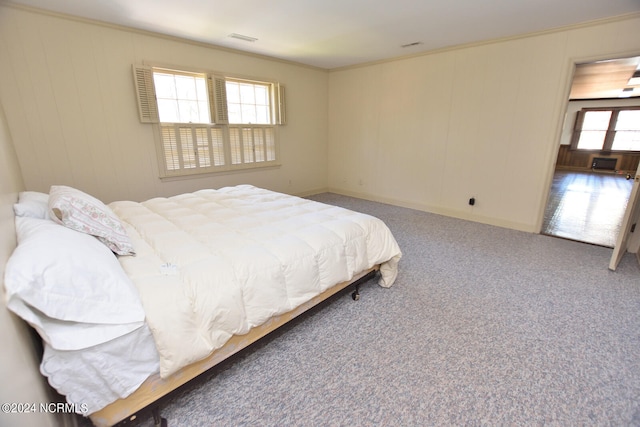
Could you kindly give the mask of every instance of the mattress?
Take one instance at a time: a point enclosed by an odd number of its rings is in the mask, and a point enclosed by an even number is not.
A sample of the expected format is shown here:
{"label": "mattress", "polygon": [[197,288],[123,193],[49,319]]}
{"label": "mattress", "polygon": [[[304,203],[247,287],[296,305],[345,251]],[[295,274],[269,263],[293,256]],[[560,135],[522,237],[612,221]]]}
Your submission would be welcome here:
{"label": "mattress", "polygon": [[389,287],[395,280],[401,252],[390,231],[381,220],[368,215],[247,185],[218,189],[207,189],[168,198],[156,198],[140,203],[128,201],[110,203],[110,207],[122,221],[136,249],[136,256],[119,257],[120,263],[137,288],[160,358],[160,376],[165,378],[185,366],[202,359],[221,346],[233,335],[247,333],[252,327],[260,325],[272,317],[289,311],[338,283],[351,280],[355,274],[379,264],[381,273],[379,285]]}

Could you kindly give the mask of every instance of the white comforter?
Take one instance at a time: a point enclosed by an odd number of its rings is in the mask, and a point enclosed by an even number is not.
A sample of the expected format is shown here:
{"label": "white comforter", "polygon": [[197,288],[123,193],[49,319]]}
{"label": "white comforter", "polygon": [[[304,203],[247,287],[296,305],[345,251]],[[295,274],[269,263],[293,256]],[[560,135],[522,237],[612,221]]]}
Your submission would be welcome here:
{"label": "white comforter", "polygon": [[115,202],[109,205],[125,224],[137,252],[135,257],[120,257],[121,264],[138,289],[160,357],[160,373],[163,378],[196,361],[202,359],[221,346],[233,335],[247,333],[250,328],[264,323],[269,317],[289,311],[337,283],[349,280],[359,272],[382,262],[380,286],[391,287],[396,277],[401,251],[387,226],[377,218],[332,206],[245,185],[216,190],[204,190],[169,198],[155,198],[142,203],[128,202]]}

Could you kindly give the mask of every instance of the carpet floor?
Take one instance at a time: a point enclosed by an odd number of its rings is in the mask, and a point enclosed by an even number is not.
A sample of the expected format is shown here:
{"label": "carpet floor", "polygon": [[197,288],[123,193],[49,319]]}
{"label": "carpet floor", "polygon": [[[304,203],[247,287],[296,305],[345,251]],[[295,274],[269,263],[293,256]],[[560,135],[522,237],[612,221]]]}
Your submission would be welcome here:
{"label": "carpet floor", "polygon": [[[640,267],[632,254],[626,254],[616,272],[607,269],[612,249],[531,233],[527,233],[326,193],[311,199],[375,215],[387,223],[403,251],[398,280],[390,289],[381,288],[372,280],[362,287],[360,301],[353,301],[346,291],[276,332],[208,375],[206,379],[175,393],[161,409],[170,426],[444,426],[548,425],[553,426],[640,426]],[[141,419],[139,425],[151,426],[151,419]]]}

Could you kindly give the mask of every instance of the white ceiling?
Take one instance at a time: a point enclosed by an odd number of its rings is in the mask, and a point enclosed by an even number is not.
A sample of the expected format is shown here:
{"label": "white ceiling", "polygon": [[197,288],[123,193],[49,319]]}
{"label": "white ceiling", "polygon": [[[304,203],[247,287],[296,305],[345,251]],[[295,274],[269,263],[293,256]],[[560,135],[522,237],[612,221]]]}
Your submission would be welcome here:
{"label": "white ceiling", "polygon": [[[121,25],[157,32],[296,62],[326,69],[331,69],[414,54],[452,46],[530,33],[640,11],[640,0],[393,0],[175,0],[14,0],[10,2]],[[228,37],[233,33],[256,38],[253,43]],[[404,49],[401,45],[420,43]]]}

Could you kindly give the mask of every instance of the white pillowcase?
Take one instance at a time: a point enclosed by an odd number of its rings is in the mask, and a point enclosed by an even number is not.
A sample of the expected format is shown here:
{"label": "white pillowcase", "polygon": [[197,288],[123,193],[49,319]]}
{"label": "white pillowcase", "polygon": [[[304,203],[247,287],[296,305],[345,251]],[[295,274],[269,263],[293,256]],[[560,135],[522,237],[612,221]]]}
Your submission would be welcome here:
{"label": "white pillowcase", "polygon": [[132,243],[121,222],[111,209],[99,200],[77,189],[66,186],[51,186],[49,194],[49,200],[48,204],[50,217],[55,221],[74,230],[95,236],[114,252],[119,255],[134,255],[135,253]]}
{"label": "white pillowcase", "polygon": [[8,308],[30,323],[52,347],[61,350],[79,349],[102,343],[130,332],[142,326],[145,316],[137,291],[113,253],[93,236],[75,231],[49,220],[26,217],[16,217],[16,228],[18,245],[7,262],[5,274],[5,284]]}
{"label": "white pillowcase", "polygon": [[44,219],[49,218],[48,209],[48,205],[49,195],[45,193],[30,191],[19,192],[18,203],[14,204],[14,212],[17,217],[30,217]]}

